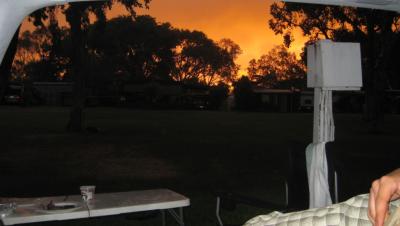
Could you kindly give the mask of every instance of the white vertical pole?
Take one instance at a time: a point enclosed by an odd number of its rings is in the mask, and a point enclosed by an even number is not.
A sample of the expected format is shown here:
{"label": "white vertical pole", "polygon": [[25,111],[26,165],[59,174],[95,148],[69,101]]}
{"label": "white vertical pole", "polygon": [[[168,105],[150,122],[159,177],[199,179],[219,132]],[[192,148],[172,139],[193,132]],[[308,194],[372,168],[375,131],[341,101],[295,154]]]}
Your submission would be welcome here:
{"label": "white vertical pole", "polygon": [[313,117],[314,115],[313,122],[313,143],[317,143],[320,142],[321,134],[321,109],[321,93],[322,89],[320,88],[314,88],[314,110]]}
{"label": "white vertical pole", "polygon": [[309,182],[310,208],[314,208],[323,207],[331,204],[332,203],[329,190],[328,171],[327,161],[325,151],[325,143],[328,142],[333,141],[334,137],[334,129],[332,113],[332,91],[321,88],[314,88],[314,107],[313,130],[313,142],[308,146],[306,151],[308,179]]}

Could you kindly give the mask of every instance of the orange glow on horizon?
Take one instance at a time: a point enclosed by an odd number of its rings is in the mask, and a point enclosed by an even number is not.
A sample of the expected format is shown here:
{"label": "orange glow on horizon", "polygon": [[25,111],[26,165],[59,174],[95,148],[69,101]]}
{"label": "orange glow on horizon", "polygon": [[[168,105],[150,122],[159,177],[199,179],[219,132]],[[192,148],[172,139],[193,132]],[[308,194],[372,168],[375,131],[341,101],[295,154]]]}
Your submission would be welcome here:
{"label": "orange glow on horizon", "polygon": [[[238,57],[237,62],[241,67],[239,75],[246,75],[248,63],[253,58],[257,59],[275,46],[283,43],[283,39],[281,35],[276,35],[268,28],[268,21],[270,17],[269,7],[275,0],[251,0],[247,1],[241,0],[204,0],[200,1],[194,0],[152,0],[148,9],[137,9],[138,16],[146,14],[156,18],[157,22],[169,22],[173,27],[178,28],[203,31],[213,40],[217,41],[223,38],[229,38],[238,44],[244,52]],[[302,36],[299,31],[295,34],[295,41],[289,50],[299,55],[301,52],[306,38]],[[111,18],[128,13],[122,5],[115,5],[112,10],[107,12],[107,17]],[[33,26],[25,22],[22,29],[29,29]],[[61,18],[61,24],[65,24],[65,18]]]}
{"label": "orange glow on horizon", "polygon": [[[257,58],[266,53],[275,46],[283,43],[283,38],[274,34],[268,27],[268,21],[270,17],[269,10],[270,6],[275,0],[252,0],[248,1],[238,0],[204,0],[200,1],[178,0],[171,0],[167,1],[159,0],[152,0],[148,10],[144,9],[138,10],[138,14],[148,14],[154,17],[160,22],[170,22],[175,28],[185,28],[203,31],[211,38],[216,41],[225,38],[230,38],[242,48],[243,52],[238,58],[237,63],[242,66],[239,75],[246,75],[248,63],[251,59]],[[306,39],[299,32],[295,34],[295,41],[290,49],[298,55],[301,53],[304,43]]]}

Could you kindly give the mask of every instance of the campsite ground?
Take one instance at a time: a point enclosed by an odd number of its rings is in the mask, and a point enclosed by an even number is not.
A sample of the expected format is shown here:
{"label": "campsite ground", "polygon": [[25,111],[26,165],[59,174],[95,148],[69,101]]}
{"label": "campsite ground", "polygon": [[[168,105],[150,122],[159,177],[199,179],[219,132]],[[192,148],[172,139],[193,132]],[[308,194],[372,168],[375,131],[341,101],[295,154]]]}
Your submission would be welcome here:
{"label": "campsite ground", "polygon": [[[93,128],[82,134],[69,134],[64,131],[69,114],[69,108],[36,108],[0,107],[0,175],[1,181],[0,196],[35,196],[73,194],[78,194],[78,186],[84,184],[95,184],[97,192],[111,192],[140,189],[169,188],[190,197],[192,206],[186,209],[186,220],[189,225],[215,225],[215,204],[214,191],[223,188],[233,189],[282,202],[283,194],[282,162],[288,141],[295,140],[307,143],[311,141],[312,131],[312,114],[285,114],[195,111],[143,111],[126,109],[88,108],[85,116],[88,127],[98,128],[97,133]],[[351,152],[361,157],[367,153],[382,157],[384,150],[393,151],[399,147],[399,134],[400,116],[394,115],[387,116],[383,134],[373,135],[369,133],[360,115],[346,115],[340,114],[335,116],[337,132],[336,139],[342,151]],[[142,215],[119,216],[87,220],[48,223],[44,225],[156,225],[161,219]],[[231,221],[242,222],[251,217],[269,210],[245,208],[237,212],[225,215]],[[358,176],[362,175],[363,167],[359,167]],[[361,184],[360,191],[365,191]]]}

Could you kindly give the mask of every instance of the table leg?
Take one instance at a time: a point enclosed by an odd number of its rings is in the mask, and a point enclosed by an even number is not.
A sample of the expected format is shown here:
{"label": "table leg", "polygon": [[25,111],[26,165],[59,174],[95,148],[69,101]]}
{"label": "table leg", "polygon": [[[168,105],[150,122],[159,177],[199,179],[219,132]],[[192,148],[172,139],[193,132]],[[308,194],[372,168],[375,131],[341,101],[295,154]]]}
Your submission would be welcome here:
{"label": "table leg", "polygon": [[175,209],[169,209],[167,210],[170,214],[175,220],[179,225],[180,226],[184,226],[184,217],[183,208],[181,208],[183,207],[179,208],[179,213],[176,212]]}
{"label": "table leg", "polygon": [[180,222],[179,221],[180,225],[180,226],[184,226],[184,217],[183,208],[181,208],[183,207],[179,208]]}
{"label": "table leg", "polygon": [[166,217],[165,210],[161,210],[162,224],[162,226],[166,226]]}

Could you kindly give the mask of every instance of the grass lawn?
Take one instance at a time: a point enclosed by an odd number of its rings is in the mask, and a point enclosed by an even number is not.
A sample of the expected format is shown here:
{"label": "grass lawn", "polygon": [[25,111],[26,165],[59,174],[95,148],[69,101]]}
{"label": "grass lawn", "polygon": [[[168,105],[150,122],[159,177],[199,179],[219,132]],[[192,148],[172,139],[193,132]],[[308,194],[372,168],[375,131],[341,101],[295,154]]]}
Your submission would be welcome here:
{"label": "grass lawn", "polygon": [[[216,189],[231,188],[273,199],[278,202],[283,200],[282,177],[280,171],[284,147],[289,140],[310,142],[312,134],[312,114],[287,114],[187,111],[142,111],[125,109],[89,108],[86,113],[87,126],[100,128],[100,133],[67,134],[65,128],[69,114],[69,108],[26,108],[1,106],[0,111],[0,175],[1,181],[0,196],[33,196],[79,194],[79,184],[96,184],[96,192],[111,192],[140,189],[169,188],[188,196],[191,200],[191,206],[185,210],[187,225],[215,225],[215,200],[213,193]],[[378,135],[368,134],[366,125],[362,121],[360,115],[339,115],[335,117],[337,130],[336,140],[343,151],[350,151],[359,155],[368,152],[382,153],[382,150],[394,151],[399,147],[400,117],[395,115],[386,116],[385,133]],[[117,216],[97,219],[47,223],[42,225],[158,225],[160,218],[140,220],[138,216]],[[256,214],[269,211],[245,208],[234,214],[229,214],[228,218],[233,221],[243,222]]]}

